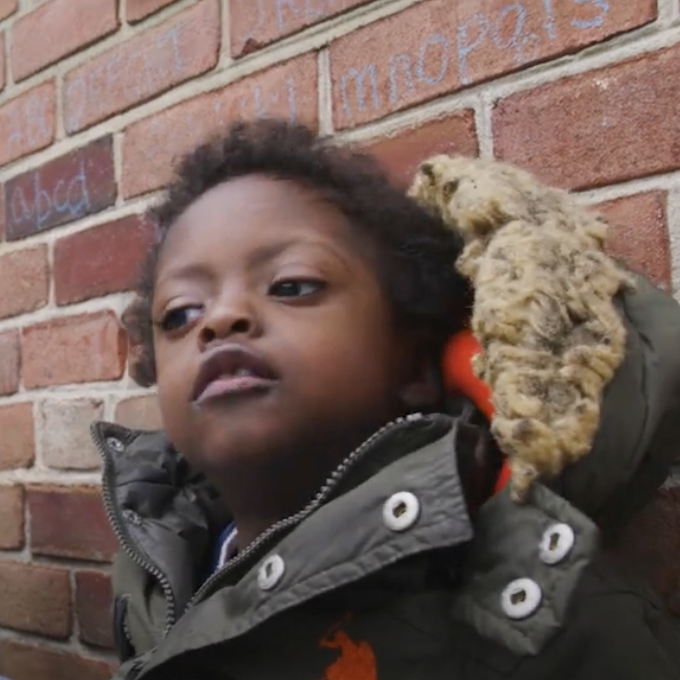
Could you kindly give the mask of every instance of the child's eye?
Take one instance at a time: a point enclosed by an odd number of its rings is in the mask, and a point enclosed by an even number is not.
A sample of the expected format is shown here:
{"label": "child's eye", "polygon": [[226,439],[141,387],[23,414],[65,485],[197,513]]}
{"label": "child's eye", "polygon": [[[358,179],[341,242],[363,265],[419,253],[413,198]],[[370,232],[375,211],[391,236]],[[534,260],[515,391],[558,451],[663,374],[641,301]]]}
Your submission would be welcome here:
{"label": "child's eye", "polygon": [[281,298],[292,298],[309,296],[318,293],[326,287],[326,282],[313,279],[287,279],[274,282],[269,289],[269,295]]}
{"label": "child's eye", "polygon": [[158,325],[164,332],[170,332],[175,331],[192,322],[202,311],[201,306],[185,306],[167,310],[163,315]]}

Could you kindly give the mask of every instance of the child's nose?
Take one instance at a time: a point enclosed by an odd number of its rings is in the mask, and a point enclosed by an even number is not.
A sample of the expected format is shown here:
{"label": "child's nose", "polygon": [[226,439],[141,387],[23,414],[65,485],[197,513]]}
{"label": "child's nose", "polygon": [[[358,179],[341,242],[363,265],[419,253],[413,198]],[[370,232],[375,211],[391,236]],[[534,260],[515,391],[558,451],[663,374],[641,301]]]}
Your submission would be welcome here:
{"label": "child's nose", "polygon": [[252,336],[258,334],[260,326],[251,307],[243,302],[221,303],[216,305],[203,316],[203,324],[199,332],[199,341],[203,348],[214,342],[229,339],[235,335],[244,336]]}

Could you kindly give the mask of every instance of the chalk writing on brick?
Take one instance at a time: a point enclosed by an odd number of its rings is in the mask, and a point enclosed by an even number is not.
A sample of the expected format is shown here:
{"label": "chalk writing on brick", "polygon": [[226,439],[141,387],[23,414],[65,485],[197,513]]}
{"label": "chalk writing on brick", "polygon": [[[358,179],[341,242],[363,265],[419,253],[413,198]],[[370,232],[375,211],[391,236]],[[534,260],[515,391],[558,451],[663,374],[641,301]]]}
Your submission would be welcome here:
{"label": "chalk writing on brick", "polygon": [[[472,56],[483,49],[511,55],[512,62],[518,67],[536,60],[541,50],[548,51],[546,44],[560,39],[554,6],[556,0],[542,0],[543,15],[538,22],[535,15],[530,16],[525,4],[521,2],[508,4],[495,13],[477,12],[448,31],[432,33],[414,49],[404,53],[393,53],[385,63],[355,63],[340,74],[336,80],[341,108],[346,120],[371,110],[376,112],[397,108],[404,99],[415,98],[436,90],[436,86],[445,81],[462,86],[475,81],[470,69]],[[604,26],[609,10],[608,0],[561,0],[579,6],[579,12],[566,23],[572,30],[587,31]],[[540,30],[531,30],[530,25],[536,28],[540,26]]]}
{"label": "chalk writing on brick", "polygon": [[249,5],[251,20],[238,37],[238,42],[245,43],[252,39],[256,39],[263,33],[273,30],[273,38],[281,37],[301,28],[318,22],[354,7],[363,4],[369,0],[234,0],[238,4],[244,6]]}
{"label": "chalk writing on brick", "polygon": [[53,139],[55,131],[54,86],[53,82],[48,82],[10,101],[0,108],[0,165],[50,144]]}
{"label": "chalk writing on brick", "polygon": [[8,141],[11,146],[25,146],[33,147],[50,138],[52,133],[50,118],[48,111],[50,100],[42,93],[34,93],[26,99],[22,106],[15,106],[10,112],[10,132]]}
{"label": "chalk writing on brick", "polygon": [[16,240],[76,220],[110,205],[114,202],[116,193],[112,155],[112,141],[109,136],[78,150],[10,180],[4,186],[5,233],[8,240]]}
{"label": "chalk writing on brick", "polygon": [[66,86],[67,114],[66,124],[69,131],[76,131],[91,122],[107,115],[111,106],[111,99],[107,92],[120,90],[126,102],[142,101],[168,86],[179,75],[183,74],[186,67],[185,56],[182,52],[181,33],[190,22],[180,22],[147,42],[136,41],[134,49],[113,51],[107,59],[101,61],[96,67],[82,70],[82,75],[78,75],[69,80]]}

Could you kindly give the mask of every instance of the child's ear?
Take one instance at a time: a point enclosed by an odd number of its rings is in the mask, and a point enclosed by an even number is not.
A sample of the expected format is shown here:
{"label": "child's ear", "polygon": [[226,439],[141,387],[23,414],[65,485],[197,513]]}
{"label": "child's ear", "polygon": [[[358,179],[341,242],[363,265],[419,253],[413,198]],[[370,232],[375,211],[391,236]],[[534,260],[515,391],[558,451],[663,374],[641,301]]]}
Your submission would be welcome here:
{"label": "child's ear", "polygon": [[441,372],[438,365],[430,357],[424,359],[422,354],[416,360],[410,379],[405,382],[399,393],[401,401],[408,412],[428,411],[436,408],[442,398],[442,389]]}

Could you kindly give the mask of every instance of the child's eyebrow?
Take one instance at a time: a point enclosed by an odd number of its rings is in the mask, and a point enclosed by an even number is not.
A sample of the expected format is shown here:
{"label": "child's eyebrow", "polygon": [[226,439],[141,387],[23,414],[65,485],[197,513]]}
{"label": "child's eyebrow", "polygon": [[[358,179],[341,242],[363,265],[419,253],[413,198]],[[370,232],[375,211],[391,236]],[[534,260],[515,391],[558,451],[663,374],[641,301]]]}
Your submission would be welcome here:
{"label": "child's eyebrow", "polygon": [[286,240],[263,246],[255,251],[251,258],[250,265],[254,267],[259,267],[264,265],[294,247],[312,248],[322,250],[326,254],[331,256],[343,266],[346,270],[351,271],[350,265],[346,257],[329,242],[296,238],[291,238]]}
{"label": "child's eyebrow", "polygon": [[[293,247],[300,247],[317,249],[332,257],[348,271],[352,273],[352,268],[346,257],[330,243],[320,240],[311,240],[296,238],[291,238],[281,241],[264,245],[256,249],[249,257],[248,267],[256,269],[264,266]],[[212,281],[214,274],[207,269],[204,263],[194,262],[172,267],[168,267],[162,274],[156,282],[157,286],[168,280]]]}

